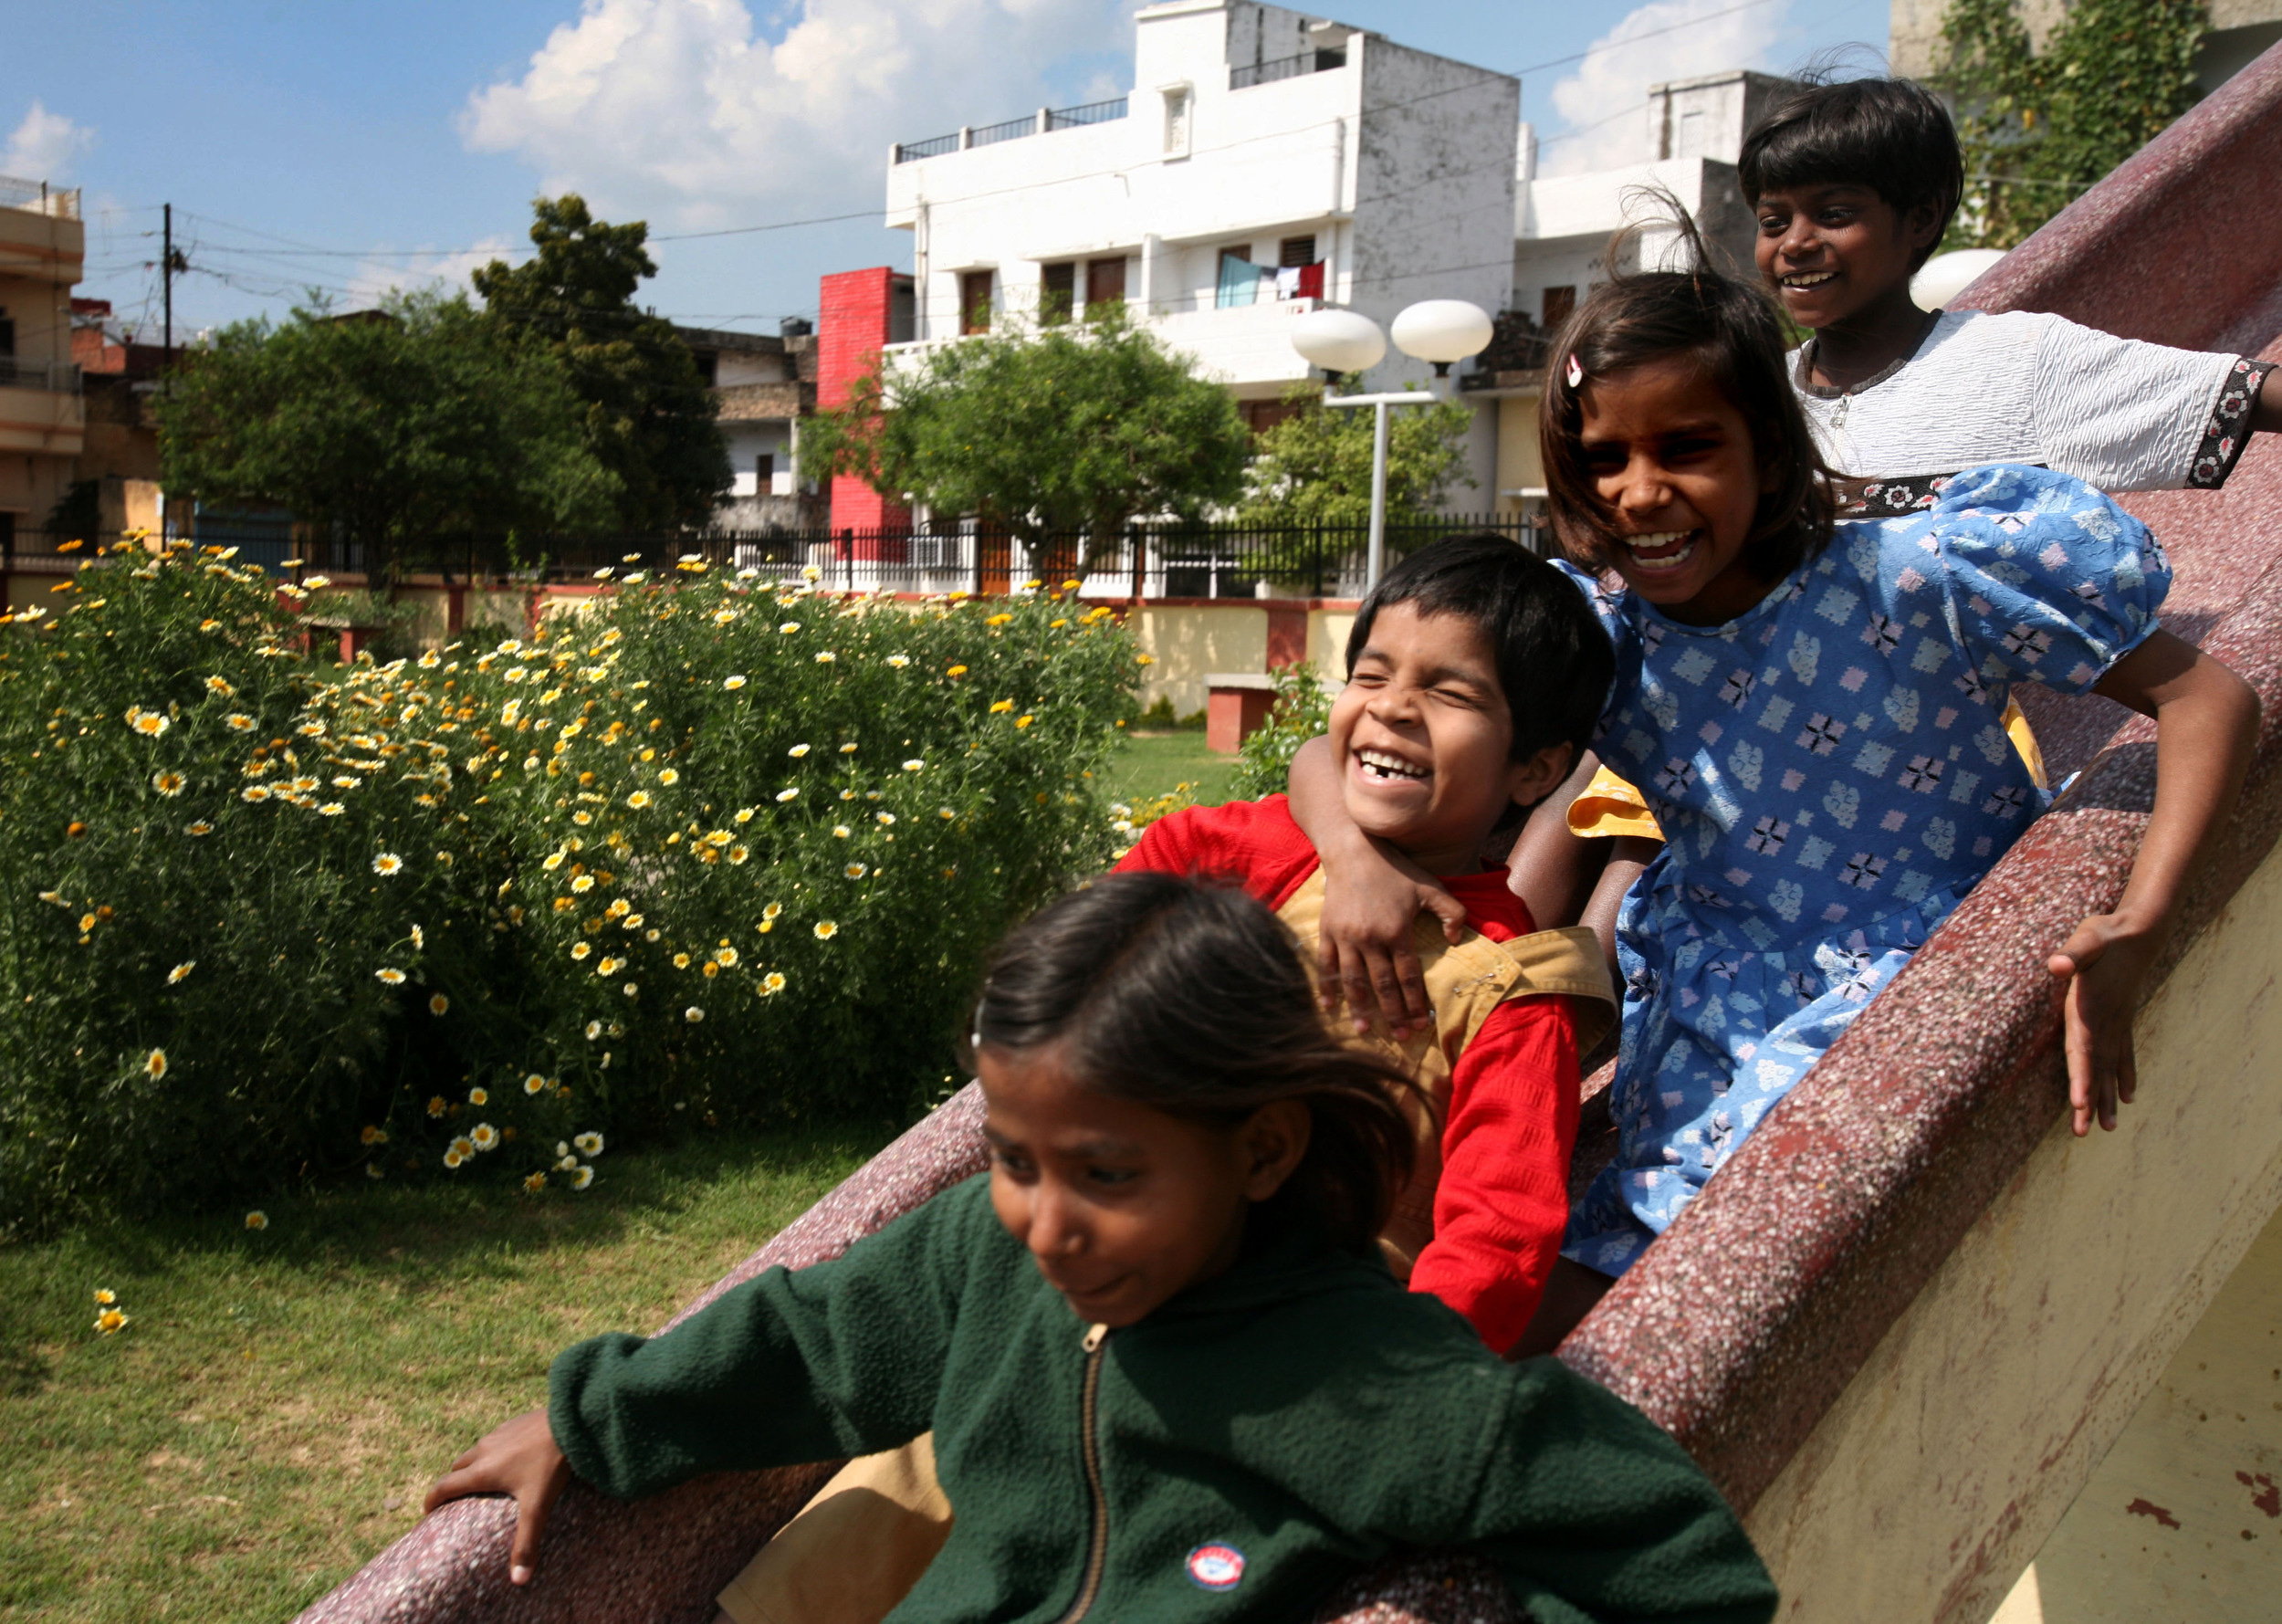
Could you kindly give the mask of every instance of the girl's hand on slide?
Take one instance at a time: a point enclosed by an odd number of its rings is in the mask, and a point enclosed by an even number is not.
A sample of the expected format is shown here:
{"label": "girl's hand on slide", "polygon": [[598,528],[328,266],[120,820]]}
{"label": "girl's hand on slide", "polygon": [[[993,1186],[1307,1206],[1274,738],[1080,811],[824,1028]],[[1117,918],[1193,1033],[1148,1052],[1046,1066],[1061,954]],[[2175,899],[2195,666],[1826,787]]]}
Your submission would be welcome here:
{"label": "girl's hand on slide", "polygon": [[533,1576],[539,1546],[551,1506],[572,1475],[566,1459],[553,1439],[544,1407],[520,1415],[487,1435],[454,1462],[451,1471],[432,1487],[423,1505],[424,1514],[452,1500],[473,1494],[505,1493],[516,1499],[519,1514],[510,1552],[510,1579],[518,1586],[528,1584]]}
{"label": "girl's hand on slide", "polygon": [[1431,1018],[1421,967],[1412,945],[1412,926],[1422,907],[1434,913],[1453,946],[1464,938],[1465,907],[1424,870],[1359,835],[1345,846],[1335,864],[1328,857],[1324,910],[1319,928],[1319,981],[1326,1011],[1343,997],[1358,1034],[1368,1031],[1376,1010],[1397,1041]]}
{"label": "girl's hand on slide", "polygon": [[2104,1131],[2116,1128],[2118,1105],[2132,1103],[2137,1087],[2131,1026],[2144,980],[2154,958],[2158,942],[2115,914],[2088,917],[2047,961],[2048,971],[2060,982],[2074,1134],[2087,1136],[2095,1115]]}

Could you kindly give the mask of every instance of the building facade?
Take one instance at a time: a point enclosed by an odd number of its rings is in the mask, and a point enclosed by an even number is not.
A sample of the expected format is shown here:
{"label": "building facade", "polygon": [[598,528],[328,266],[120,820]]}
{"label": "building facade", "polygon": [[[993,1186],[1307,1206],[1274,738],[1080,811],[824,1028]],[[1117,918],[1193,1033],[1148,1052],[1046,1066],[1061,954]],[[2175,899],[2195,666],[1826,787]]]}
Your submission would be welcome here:
{"label": "building facade", "polygon": [[[1385,325],[1404,307],[1429,298],[1460,298],[1495,311],[1509,286],[1514,176],[1505,164],[1478,162],[1485,133],[1516,127],[1520,84],[1513,77],[1410,49],[1374,34],[1249,0],[1170,0],[1137,13],[1133,88],[1123,97],[897,144],[889,153],[886,223],[914,234],[908,328],[888,330],[889,356],[1010,324],[1056,323],[1115,302],[1230,389],[1256,426],[1273,418],[1282,394],[1310,374],[1289,340],[1293,317],[1327,304],[1356,309]],[[1391,387],[1425,374],[1426,367],[1393,353],[1367,382]],[[834,316],[828,282],[823,337],[829,346]],[[1486,435],[1478,475],[1490,472]]]}
{"label": "building facade", "polygon": [[814,414],[817,403],[817,341],[806,320],[788,320],[779,336],[676,326],[715,398],[717,424],[727,443],[732,468],[732,486],[714,521],[724,529],[806,529],[824,522],[824,502],[800,480],[797,470],[801,422]]}
{"label": "building facade", "polygon": [[50,189],[46,183],[0,176],[0,569],[19,550],[52,551],[53,540],[44,533],[47,518],[69,490],[86,432],[79,370],[73,359],[69,291],[82,275],[85,230],[79,216],[79,192]]}
{"label": "building facade", "polygon": [[1461,379],[1461,393],[1482,404],[1496,424],[1496,506],[1501,511],[1528,510],[1542,498],[1544,483],[1535,427],[1548,341],[1592,285],[1607,278],[1612,238],[1628,224],[1643,227],[1624,244],[1627,269],[1663,263],[1679,240],[1676,229],[1658,223],[1667,196],[1685,208],[1709,246],[1732,269],[1751,273],[1755,219],[1743,196],[1736,166],[1745,131],[1794,86],[1794,81],[1753,72],[1732,71],[1649,87],[1635,162],[1615,169],[1551,177],[1537,174],[1534,131],[1523,125],[1519,138],[1510,301],[1492,346]]}
{"label": "building facade", "polygon": [[[2198,50],[2195,65],[2197,81],[2207,95],[2282,38],[2282,0],[2208,0],[2208,30]],[[1891,0],[1889,14],[1889,56],[1894,74],[1916,78],[1935,77],[1946,68],[1950,54],[1941,34],[1950,0]],[[2039,48],[2068,10],[2067,0],[2022,0],[2020,10],[2034,47]]]}

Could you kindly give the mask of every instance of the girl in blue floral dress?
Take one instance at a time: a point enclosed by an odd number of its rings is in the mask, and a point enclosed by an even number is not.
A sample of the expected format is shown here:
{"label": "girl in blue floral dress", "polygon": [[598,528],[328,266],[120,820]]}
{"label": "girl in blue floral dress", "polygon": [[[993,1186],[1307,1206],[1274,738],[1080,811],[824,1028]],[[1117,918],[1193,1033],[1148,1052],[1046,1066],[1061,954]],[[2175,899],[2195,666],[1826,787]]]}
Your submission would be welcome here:
{"label": "girl in blue floral dress", "polygon": [[[2035,467],[1991,466],[1957,475],[1923,510],[1834,526],[1830,486],[1785,372],[1776,318],[1756,290],[1707,271],[1627,274],[1595,289],[1557,345],[1541,417],[1549,515],[1617,651],[1617,679],[1594,749],[1646,795],[1667,843],[1625,898],[1616,932],[1627,997],[1612,1102],[1620,1148],[1573,1213],[1564,1252],[1598,1284],[1555,1279],[1541,1317],[1575,1317],[1667,1227],[2046,804],[2001,724],[2014,683],[2100,693],[2158,720],[2159,791],[2128,886],[2115,912],[2086,919],[2047,962],[2066,988],[2067,1043],[2078,1132],[2131,1096],[2130,1019],[2184,880],[2235,802],[2256,732],[2257,700],[2235,674],[2157,626],[2170,568],[2146,529],[2086,484]],[[1333,885],[1373,883],[1364,864],[1303,808]],[[1562,1325],[1524,1337],[1525,1351],[1550,1346]]]}
{"label": "girl in blue floral dress", "polygon": [[2130,1095],[2130,1019],[2187,872],[2235,801],[2255,732],[2257,702],[2236,675],[2158,627],[2171,570],[2147,529],[2088,485],[2042,469],[1996,466],[1960,474],[1921,511],[1833,527],[1827,486],[1782,366],[1774,317],[1756,292],[1708,273],[1660,272],[1605,283],[1578,314],[1544,399],[1544,449],[1552,518],[1617,650],[1617,679],[1595,749],[1647,795],[1667,842],[1625,899],[1617,936],[1628,994],[1613,1103],[1620,1149],[1573,1214],[1564,1254],[1605,1276],[1626,1270],[2019,836],[2046,802],[2001,725],[2013,683],[2100,693],[2158,719],[2159,796],[2130,881],[2116,912],[2086,920],[2049,961],[2067,987],[2067,1046],[2078,1131]]}

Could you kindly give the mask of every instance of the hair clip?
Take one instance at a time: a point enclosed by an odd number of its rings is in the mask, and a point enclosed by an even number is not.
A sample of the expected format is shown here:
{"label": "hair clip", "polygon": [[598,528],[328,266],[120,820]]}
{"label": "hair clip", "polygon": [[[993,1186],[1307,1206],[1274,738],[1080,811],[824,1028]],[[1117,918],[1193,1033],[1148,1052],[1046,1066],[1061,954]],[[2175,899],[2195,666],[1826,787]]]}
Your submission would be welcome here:
{"label": "hair clip", "polygon": [[1565,380],[1568,387],[1573,389],[1580,386],[1585,375],[1583,366],[1573,351],[1566,359],[1565,371]]}

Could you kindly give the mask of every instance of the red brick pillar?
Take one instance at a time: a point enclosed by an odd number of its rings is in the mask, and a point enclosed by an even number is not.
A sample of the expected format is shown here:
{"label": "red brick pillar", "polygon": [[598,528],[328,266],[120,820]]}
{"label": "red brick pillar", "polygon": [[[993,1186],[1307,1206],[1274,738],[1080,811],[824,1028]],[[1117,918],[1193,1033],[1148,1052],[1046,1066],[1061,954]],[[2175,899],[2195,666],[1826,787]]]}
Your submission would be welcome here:
{"label": "red brick pillar", "polygon": [[[870,368],[883,345],[889,341],[893,296],[896,282],[909,279],[886,266],[829,275],[822,278],[820,318],[817,337],[817,397],[820,410],[842,409],[851,385]],[[911,518],[908,508],[889,502],[860,479],[835,475],[830,486],[831,526],[836,530],[874,531],[907,528]],[[876,558],[881,551],[875,540],[860,535],[851,544],[857,558]]]}

